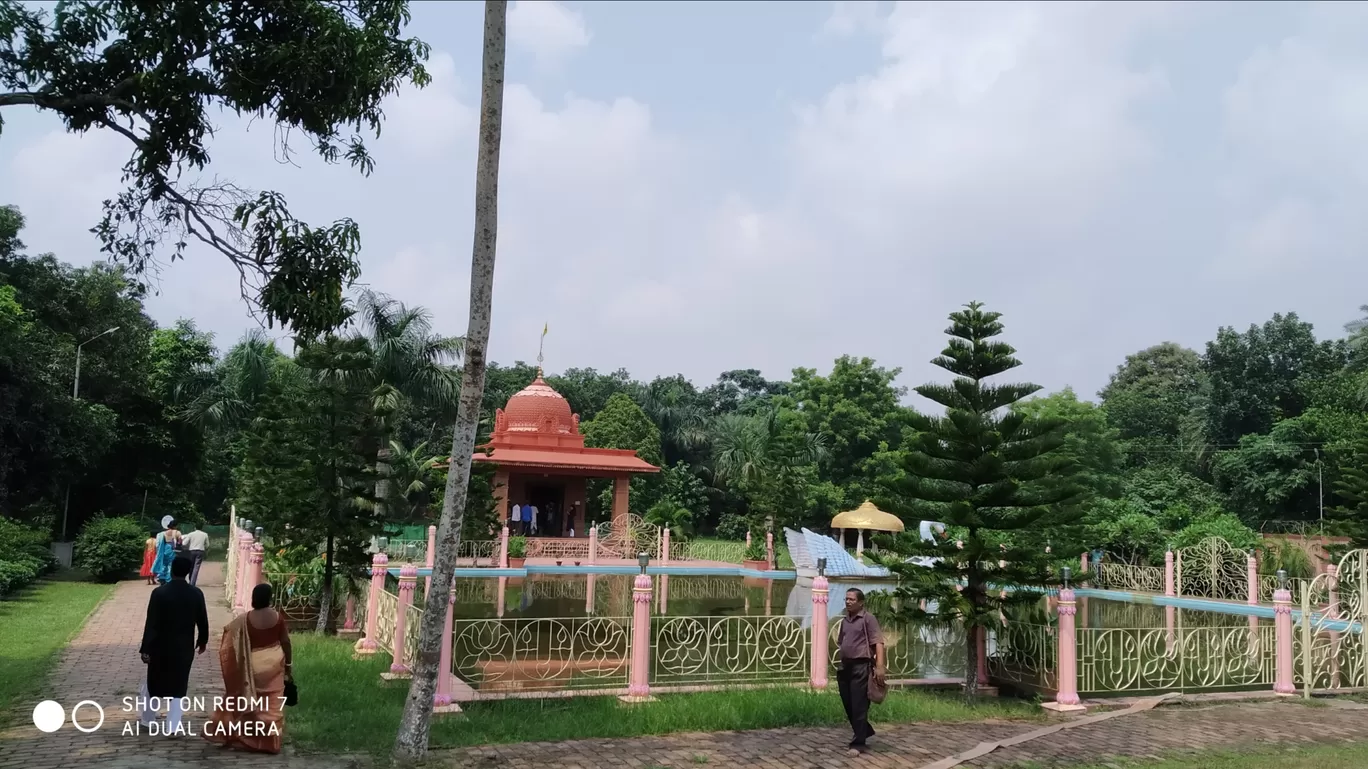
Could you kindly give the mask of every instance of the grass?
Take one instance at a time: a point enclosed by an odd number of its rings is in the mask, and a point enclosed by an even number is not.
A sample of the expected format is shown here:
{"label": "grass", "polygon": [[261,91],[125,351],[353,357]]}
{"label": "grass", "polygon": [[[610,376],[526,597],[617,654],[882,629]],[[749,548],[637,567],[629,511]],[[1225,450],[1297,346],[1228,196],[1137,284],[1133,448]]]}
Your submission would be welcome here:
{"label": "grass", "polygon": [[[746,730],[792,726],[832,726],[845,724],[841,703],[834,691],[815,695],[798,689],[779,688],[762,690],[662,695],[651,704],[626,708],[613,697],[494,701],[466,705],[464,715],[435,719],[430,742],[433,748],[533,741],[628,737],[692,731]],[[402,681],[382,686],[379,677],[390,661],[383,652],[363,661],[352,660],[349,642],[300,634],[294,637],[296,679],[301,690],[300,705],[287,712],[286,734],[299,750],[321,752],[384,753],[391,748],[408,688]],[[1028,719],[1038,717],[1037,711],[1021,701],[993,700],[971,707],[953,696],[895,691],[874,711],[876,722],[963,722],[995,718]]]}
{"label": "grass", "polygon": [[[1368,765],[1368,743],[1357,743],[1348,745],[1270,749],[1253,752],[1214,752],[1184,757],[1176,757],[1158,761],[1134,759],[1110,759],[1105,763],[1070,767],[1070,769],[1118,769],[1134,767],[1139,769],[1360,769]],[[1018,764],[1016,769],[1032,769],[1039,764]]]}
{"label": "grass", "polygon": [[114,586],[61,580],[43,582],[14,596],[0,601],[0,677],[0,726],[5,725],[17,705],[26,700],[37,700],[59,652],[79,630],[91,612]]}

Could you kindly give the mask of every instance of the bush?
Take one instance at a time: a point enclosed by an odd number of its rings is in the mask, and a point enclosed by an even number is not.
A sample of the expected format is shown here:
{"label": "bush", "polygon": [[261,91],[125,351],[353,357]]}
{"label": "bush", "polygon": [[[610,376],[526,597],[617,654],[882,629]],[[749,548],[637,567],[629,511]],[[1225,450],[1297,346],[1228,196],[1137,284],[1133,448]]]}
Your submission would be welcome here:
{"label": "bush", "polygon": [[75,544],[74,560],[76,564],[87,571],[98,581],[114,581],[139,568],[143,555],[147,532],[135,519],[128,517],[109,518],[99,514],[84,526]]}
{"label": "bush", "polygon": [[508,556],[511,558],[522,558],[526,557],[526,538],[521,536],[509,537],[508,544]]}
{"label": "bush", "polygon": [[1274,575],[1279,570],[1284,570],[1289,578],[1298,579],[1312,579],[1315,575],[1315,567],[1312,559],[1305,549],[1287,539],[1272,539],[1263,541],[1259,548],[1261,554],[1260,563],[1260,572],[1265,575]]}
{"label": "bush", "polygon": [[1248,550],[1254,548],[1259,542],[1258,534],[1233,515],[1228,513],[1220,513],[1199,518],[1172,536],[1171,547],[1175,550],[1195,545],[1211,537],[1220,537],[1236,548]]}
{"label": "bush", "polygon": [[767,560],[768,554],[763,534],[756,533],[752,533],[752,540],[750,545],[746,549],[744,555],[744,560],[761,561]]}
{"label": "bush", "polygon": [[44,530],[22,524],[9,519],[0,518],[0,558],[13,562],[29,560],[36,563],[40,574],[55,566],[55,561],[50,548],[50,538]]}
{"label": "bush", "polygon": [[684,541],[693,531],[693,515],[691,511],[670,499],[665,499],[658,502],[647,511],[645,521],[651,524],[669,529],[672,537],[679,541]]}
{"label": "bush", "polygon": [[722,539],[734,541],[743,540],[749,526],[749,520],[744,516],[731,513],[724,513],[720,518],[715,530],[716,536]]}
{"label": "bush", "polygon": [[43,564],[33,559],[22,557],[16,559],[0,560],[0,596],[6,595],[35,581],[45,569]]}

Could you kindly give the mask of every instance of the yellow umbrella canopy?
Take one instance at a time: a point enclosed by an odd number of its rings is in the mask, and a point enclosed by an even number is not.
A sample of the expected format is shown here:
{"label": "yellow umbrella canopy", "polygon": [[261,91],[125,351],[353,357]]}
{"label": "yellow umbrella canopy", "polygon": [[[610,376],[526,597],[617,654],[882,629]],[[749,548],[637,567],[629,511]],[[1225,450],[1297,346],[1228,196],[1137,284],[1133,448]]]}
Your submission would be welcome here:
{"label": "yellow umbrella canopy", "polygon": [[858,529],[897,532],[904,532],[904,524],[897,516],[879,510],[871,501],[867,500],[856,509],[839,513],[832,520],[830,525],[834,529]]}

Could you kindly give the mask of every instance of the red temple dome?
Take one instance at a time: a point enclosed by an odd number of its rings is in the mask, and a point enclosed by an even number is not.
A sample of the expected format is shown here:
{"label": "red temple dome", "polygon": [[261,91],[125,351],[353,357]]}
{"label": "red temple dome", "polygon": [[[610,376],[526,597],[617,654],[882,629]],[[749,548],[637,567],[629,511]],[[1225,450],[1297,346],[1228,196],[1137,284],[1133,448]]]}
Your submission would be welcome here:
{"label": "red temple dome", "polygon": [[495,433],[533,433],[558,435],[579,435],[579,416],[574,414],[567,400],[552,388],[539,375],[531,384],[511,397],[504,408],[496,414]]}

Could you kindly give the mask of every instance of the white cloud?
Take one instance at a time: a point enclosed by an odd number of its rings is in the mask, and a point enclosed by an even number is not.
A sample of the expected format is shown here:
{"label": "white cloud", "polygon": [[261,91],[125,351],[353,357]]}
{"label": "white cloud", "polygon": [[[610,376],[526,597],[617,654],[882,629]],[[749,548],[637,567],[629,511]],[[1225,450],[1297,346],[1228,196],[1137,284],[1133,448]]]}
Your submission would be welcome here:
{"label": "white cloud", "polygon": [[554,0],[517,0],[510,8],[508,14],[508,38],[511,45],[530,51],[541,64],[548,66],[555,65],[572,53],[587,46],[590,41],[590,34],[582,14]]}
{"label": "white cloud", "polygon": [[829,38],[844,38],[863,33],[877,32],[882,19],[880,17],[880,3],[875,0],[836,0],[832,4],[832,11],[817,35],[818,39]]}

